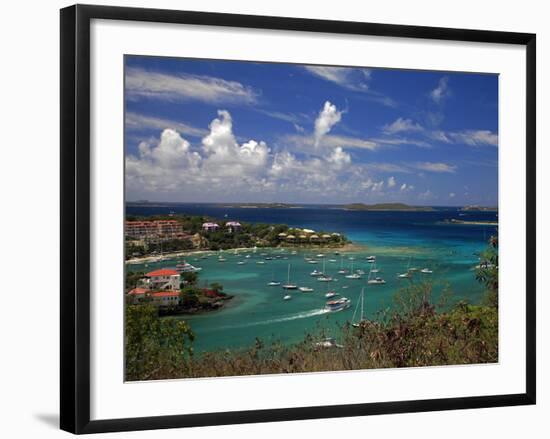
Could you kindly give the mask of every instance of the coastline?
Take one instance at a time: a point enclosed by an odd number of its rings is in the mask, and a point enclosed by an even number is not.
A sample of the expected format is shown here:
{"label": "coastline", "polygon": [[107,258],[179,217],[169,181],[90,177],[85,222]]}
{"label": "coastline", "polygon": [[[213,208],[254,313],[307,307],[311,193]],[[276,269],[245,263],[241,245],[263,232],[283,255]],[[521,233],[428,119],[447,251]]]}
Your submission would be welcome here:
{"label": "coastline", "polygon": [[[279,247],[244,247],[228,249],[223,251],[225,253],[233,252],[244,253],[255,251],[271,250],[298,251],[309,251],[313,250],[334,251],[350,253],[355,253],[363,251],[367,249],[367,245],[352,243],[348,243],[340,247],[335,247],[315,245],[308,246],[290,247],[283,246]],[[174,252],[163,254],[162,257],[158,256],[145,256],[126,260],[124,265],[134,265],[166,261],[168,260],[186,257],[198,256],[206,254],[217,254],[219,251],[204,249],[199,249],[195,250],[191,250]]]}
{"label": "coastline", "polygon": [[494,226],[498,226],[498,221],[474,221],[462,220],[452,219],[449,221],[445,221],[442,223],[448,224],[469,225],[479,225]]}

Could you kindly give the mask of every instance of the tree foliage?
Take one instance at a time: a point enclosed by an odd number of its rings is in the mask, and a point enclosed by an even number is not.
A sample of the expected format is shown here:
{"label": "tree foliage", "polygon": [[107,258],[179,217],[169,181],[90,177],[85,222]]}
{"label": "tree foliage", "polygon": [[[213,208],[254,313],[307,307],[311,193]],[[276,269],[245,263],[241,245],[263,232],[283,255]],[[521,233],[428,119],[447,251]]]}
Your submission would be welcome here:
{"label": "tree foliage", "polygon": [[127,305],[125,315],[125,349],[126,379],[130,381],[135,380],[145,380],[154,379],[160,376],[176,376],[188,371],[189,362],[193,352],[192,343],[195,336],[186,322],[173,318],[159,318],[157,309],[150,305]]}

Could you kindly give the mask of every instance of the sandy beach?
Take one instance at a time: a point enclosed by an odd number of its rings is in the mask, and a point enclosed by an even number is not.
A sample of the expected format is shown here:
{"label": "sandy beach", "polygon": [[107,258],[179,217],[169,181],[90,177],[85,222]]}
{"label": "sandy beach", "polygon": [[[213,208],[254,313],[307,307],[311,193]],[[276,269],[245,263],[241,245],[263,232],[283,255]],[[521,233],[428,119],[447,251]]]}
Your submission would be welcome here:
{"label": "sandy beach", "polygon": [[[345,253],[354,253],[364,251],[368,248],[367,246],[353,243],[349,243],[339,247],[320,246],[318,245],[313,246],[287,247],[245,247],[223,250],[224,253],[245,253],[255,251],[276,250],[293,251],[291,250],[306,251],[311,251],[315,250],[320,251],[327,251]],[[133,258],[125,261],[125,264],[131,265],[158,262],[165,260],[188,257],[219,253],[219,251],[202,249],[198,250],[194,250],[166,253],[161,256],[158,255]]]}

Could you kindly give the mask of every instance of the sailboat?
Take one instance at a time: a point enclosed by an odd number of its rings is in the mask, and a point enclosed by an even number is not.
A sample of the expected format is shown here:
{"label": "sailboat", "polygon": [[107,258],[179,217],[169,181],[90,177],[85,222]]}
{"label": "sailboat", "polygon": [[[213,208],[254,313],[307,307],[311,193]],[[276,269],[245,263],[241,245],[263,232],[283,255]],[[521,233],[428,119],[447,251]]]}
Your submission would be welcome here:
{"label": "sailboat", "polygon": [[421,273],[426,274],[431,274],[434,272],[428,268],[422,268],[424,269],[420,270]]}
{"label": "sailboat", "polygon": [[273,272],[272,279],[268,284],[268,286],[280,286],[281,284],[281,282],[274,280],[274,274]]}
{"label": "sailboat", "polygon": [[338,274],[346,274],[350,271],[343,267],[343,255],[341,255],[341,263],[340,270],[338,270]]}
{"label": "sailboat", "polygon": [[404,273],[398,274],[398,277],[401,278],[411,278],[412,274],[410,270],[409,270],[411,259],[410,257],[407,266],[407,271]]}
{"label": "sailboat", "polygon": [[[364,316],[364,290],[365,288],[363,287],[360,294],[360,300],[357,304],[354,313],[352,317],[352,326],[357,328],[360,327],[362,322],[365,321]],[[355,322],[355,318],[359,307],[360,305],[360,318],[358,322]]]}
{"label": "sailboat", "polygon": [[323,268],[322,273],[321,275],[317,277],[317,280],[321,282],[330,282],[333,280],[332,277],[326,275],[325,272],[325,260],[323,257]]}
{"label": "sailboat", "polygon": [[357,273],[353,273],[353,261],[352,259],[351,265],[351,269],[350,271],[351,273],[345,276],[348,279],[361,279],[361,275]]}
{"label": "sailboat", "polygon": [[283,289],[291,290],[293,289],[297,289],[297,285],[293,284],[290,283],[290,271],[291,267],[289,263],[288,268],[287,283],[283,285],[282,286]]}
{"label": "sailboat", "polygon": [[368,278],[367,280],[367,284],[376,285],[382,285],[386,283],[384,279],[379,276],[375,276],[374,278],[371,278],[372,273],[378,273],[378,271],[375,267],[377,266],[374,263],[373,266],[369,272]]}

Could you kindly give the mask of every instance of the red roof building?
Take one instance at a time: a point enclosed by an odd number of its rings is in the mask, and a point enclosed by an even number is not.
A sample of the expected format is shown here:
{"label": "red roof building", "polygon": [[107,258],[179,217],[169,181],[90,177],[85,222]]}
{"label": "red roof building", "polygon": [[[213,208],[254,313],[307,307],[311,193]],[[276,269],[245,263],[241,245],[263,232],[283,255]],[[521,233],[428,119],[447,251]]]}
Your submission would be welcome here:
{"label": "red roof building", "polygon": [[173,291],[160,291],[162,292],[157,292],[151,293],[151,296],[154,298],[175,297],[179,297],[179,292]]}
{"label": "red roof building", "polygon": [[176,270],[170,269],[160,269],[152,271],[144,275],[147,277],[163,277],[168,276],[179,275],[179,274]]}
{"label": "red roof building", "polygon": [[145,295],[149,290],[144,288],[139,288],[139,287],[133,289],[126,294],[130,295],[135,296]]}

